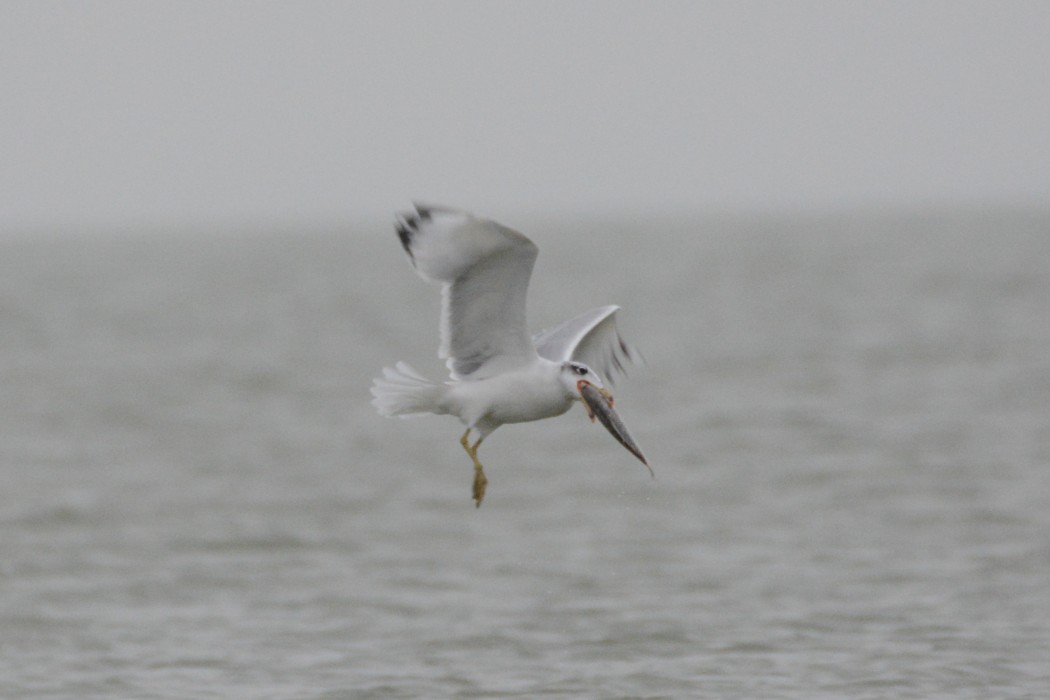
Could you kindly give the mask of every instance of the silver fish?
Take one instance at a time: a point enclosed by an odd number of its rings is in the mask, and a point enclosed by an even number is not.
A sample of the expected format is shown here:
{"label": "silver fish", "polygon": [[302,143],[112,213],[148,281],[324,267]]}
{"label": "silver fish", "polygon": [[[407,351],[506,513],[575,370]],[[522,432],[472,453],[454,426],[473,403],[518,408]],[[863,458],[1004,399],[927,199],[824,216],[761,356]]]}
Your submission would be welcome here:
{"label": "silver fish", "polygon": [[578,389],[589,416],[593,423],[595,416],[614,438],[641,461],[648,469],[651,475],[655,478],[655,474],[641,450],[614,409],[612,396],[606,391],[600,390],[588,382],[579,382]]}

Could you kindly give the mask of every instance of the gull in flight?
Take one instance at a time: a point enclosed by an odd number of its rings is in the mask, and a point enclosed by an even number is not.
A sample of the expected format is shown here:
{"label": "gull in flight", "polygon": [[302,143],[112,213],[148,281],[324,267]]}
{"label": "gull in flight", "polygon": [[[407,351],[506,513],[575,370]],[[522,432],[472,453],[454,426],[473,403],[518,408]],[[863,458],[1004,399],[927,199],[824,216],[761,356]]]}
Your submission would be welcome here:
{"label": "gull in flight", "polygon": [[[459,441],[474,465],[473,500],[480,507],[488,482],[476,452],[484,439],[503,424],[533,421],[565,414],[577,400],[583,403],[592,422],[596,419],[652,472],[650,466],[613,407],[613,399],[602,379],[611,382],[613,372],[623,373],[623,360],[633,360],[633,352],[618,335],[615,322],[616,305],[590,310],[531,337],[526,326],[526,293],[538,248],[528,237],[502,225],[455,209],[416,204],[414,212],[398,215],[396,229],[402,245],[415,270],[424,280],[442,284],[439,357],[446,358],[451,380],[441,383],[430,381],[403,362],[384,370],[371,389],[378,412],[387,417],[429,413],[455,415],[467,428]],[[477,432],[477,439],[471,445],[470,432]]]}

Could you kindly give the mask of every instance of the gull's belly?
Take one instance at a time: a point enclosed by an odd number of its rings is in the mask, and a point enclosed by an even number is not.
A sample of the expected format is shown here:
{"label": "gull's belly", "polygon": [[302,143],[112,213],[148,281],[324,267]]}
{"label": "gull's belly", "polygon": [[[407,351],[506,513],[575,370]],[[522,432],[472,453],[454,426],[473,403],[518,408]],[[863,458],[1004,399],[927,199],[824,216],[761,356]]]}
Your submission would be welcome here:
{"label": "gull's belly", "polygon": [[534,370],[509,373],[482,380],[457,383],[451,387],[447,399],[451,413],[458,415],[467,425],[486,424],[495,425],[533,421],[563,414],[571,408],[574,400],[553,377],[545,376]]}
{"label": "gull's belly", "polygon": [[530,391],[524,391],[514,396],[502,395],[491,402],[484,416],[487,420],[499,423],[514,423],[534,421],[563,414],[571,408],[573,400],[564,396],[563,392],[543,391],[534,389]]}

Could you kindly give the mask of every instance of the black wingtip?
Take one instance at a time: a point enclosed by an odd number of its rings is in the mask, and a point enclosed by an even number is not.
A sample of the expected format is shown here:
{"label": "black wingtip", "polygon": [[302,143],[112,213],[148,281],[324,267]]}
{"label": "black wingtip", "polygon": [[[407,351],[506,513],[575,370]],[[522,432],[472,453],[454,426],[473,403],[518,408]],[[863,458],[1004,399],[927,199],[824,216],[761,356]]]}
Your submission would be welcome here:
{"label": "black wingtip", "polygon": [[403,214],[398,216],[395,226],[401,244],[406,253],[414,265],[414,257],[412,249],[412,241],[414,236],[417,231],[419,221],[416,216],[409,214]]}
{"label": "black wingtip", "polygon": [[397,225],[397,232],[402,246],[408,256],[414,260],[411,248],[411,238],[412,234],[403,225]]}
{"label": "black wingtip", "polygon": [[430,222],[436,212],[454,212],[455,210],[440,206],[424,204],[419,202],[413,202],[414,212],[399,213],[396,217],[395,228],[403,248],[414,266],[415,262],[412,248],[414,238],[419,232],[420,224]]}

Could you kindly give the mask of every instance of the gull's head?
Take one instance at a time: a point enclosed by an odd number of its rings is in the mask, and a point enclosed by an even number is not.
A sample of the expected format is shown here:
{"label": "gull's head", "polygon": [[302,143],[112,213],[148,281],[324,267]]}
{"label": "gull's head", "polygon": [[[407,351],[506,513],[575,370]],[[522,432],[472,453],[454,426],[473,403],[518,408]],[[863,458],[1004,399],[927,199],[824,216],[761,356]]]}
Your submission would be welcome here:
{"label": "gull's head", "polygon": [[630,435],[622,420],[613,408],[614,400],[610,392],[605,389],[598,374],[584,363],[572,361],[562,363],[560,377],[567,390],[582,401],[592,422],[597,418],[614,438],[646,465],[652,475],[652,469],[637,444]]}
{"label": "gull's head", "polygon": [[562,363],[559,377],[568,393],[576,399],[586,402],[583,393],[583,387],[588,385],[593,387],[607,399],[611,406],[613,401],[612,395],[606,390],[599,375],[587,365],[581,362],[571,360]]}

